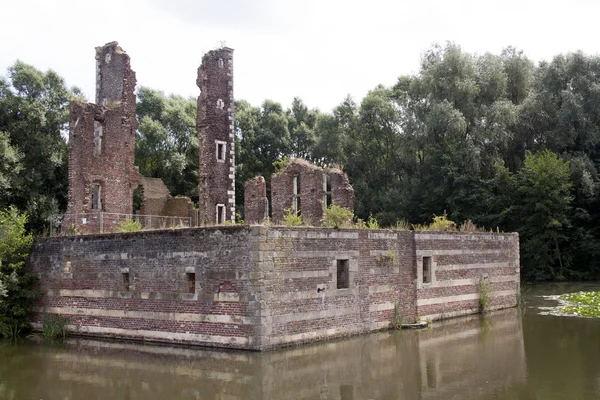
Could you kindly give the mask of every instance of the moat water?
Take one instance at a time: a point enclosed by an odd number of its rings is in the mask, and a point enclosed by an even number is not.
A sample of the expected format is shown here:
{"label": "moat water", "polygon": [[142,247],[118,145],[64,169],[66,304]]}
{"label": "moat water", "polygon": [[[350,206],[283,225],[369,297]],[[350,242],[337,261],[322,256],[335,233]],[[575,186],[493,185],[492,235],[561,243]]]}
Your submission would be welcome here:
{"label": "moat water", "polygon": [[546,284],[523,288],[524,311],[507,310],[489,315],[454,319],[421,331],[388,331],[342,340],[263,353],[221,351],[83,339],[69,339],[63,344],[52,344],[39,339],[30,339],[18,344],[0,344],[0,400],[145,399],[342,399],[404,399],[526,399],[537,400],[600,399],[600,320],[546,315],[546,308],[556,304],[545,296],[583,290],[600,290],[600,284]]}

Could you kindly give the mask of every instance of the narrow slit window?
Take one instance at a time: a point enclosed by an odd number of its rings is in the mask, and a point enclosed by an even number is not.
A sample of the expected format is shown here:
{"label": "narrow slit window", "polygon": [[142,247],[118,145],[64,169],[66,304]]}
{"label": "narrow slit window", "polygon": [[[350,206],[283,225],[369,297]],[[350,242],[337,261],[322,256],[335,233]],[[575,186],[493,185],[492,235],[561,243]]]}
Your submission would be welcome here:
{"label": "narrow slit window", "polygon": [[423,257],[422,264],[422,282],[425,283],[431,283],[431,273],[432,267],[431,269],[432,262],[431,257]]}
{"label": "narrow slit window", "polygon": [[226,156],[226,142],[222,141],[215,141],[216,145],[216,160],[219,162],[225,162]]}
{"label": "narrow slit window", "polygon": [[186,273],[187,283],[187,287],[188,293],[195,293],[196,291],[196,274],[194,273]]}
{"label": "narrow slit window", "polygon": [[129,291],[130,289],[130,274],[127,272],[123,273],[122,274],[122,290],[125,291]]}
{"label": "narrow slit window", "polygon": [[224,103],[222,99],[218,99],[216,105],[218,110],[219,109],[223,109],[224,107]]}
{"label": "narrow slit window", "polygon": [[102,187],[99,183],[95,183],[93,184],[92,185],[92,206],[91,208],[95,210],[101,210],[102,208]]}
{"label": "narrow slit window", "polygon": [[219,68],[223,68],[224,66],[224,60],[221,58],[219,58],[218,61],[218,66]]}
{"label": "narrow slit window", "polygon": [[300,189],[301,191],[300,184],[301,186],[300,176],[294,176],[293,179],[293,208],[294,212],[297,216],[301,215],[301,206]]}
{"label": "narrow slit window", "polygon": [[344,289],[349,288],[350,277],[349,264],[349,260],[345,259],[346,260],[337,260],[337,289]]}
{"label": "narrow slit window", "polygon": [[216,209],[216,220],[217,224],[221,224],[225,223],[225,205],[223,204],[217,204]]}
{"label": "narrow slit window", "polygon": [[94,121],[94,148],[93,153],[94,155],[98,155],[102,154],[102,144],[103,130],[103,126],[101,122],[99,121]]}
{"label": "narrow slit window", "polygon": [[326,174],[324,175],[323,188],[324,196],[323,200],[323,204],[325,208],[329,207],[332,203],[331,188],[331,180],[330,175]]}

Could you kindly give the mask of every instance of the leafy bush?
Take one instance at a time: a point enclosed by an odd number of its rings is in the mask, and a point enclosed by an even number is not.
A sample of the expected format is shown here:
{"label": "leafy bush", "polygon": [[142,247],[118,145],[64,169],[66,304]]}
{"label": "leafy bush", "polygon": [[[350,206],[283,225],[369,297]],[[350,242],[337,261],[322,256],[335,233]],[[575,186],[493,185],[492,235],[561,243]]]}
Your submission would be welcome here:
{"label": "leafy bush", "polygon": [[117,232],[136,232],[142,230],[142,225],[139,221],[135,220],[130,219],[132,218],[127,218],[127,219],[119,221],[118,227],[117,228]]}
{"label": "leafy bush", "polygon": [[372,216],[372,213],[369,217],[369,218],[366,225],[367,229],[380,229],[380,227],[379,223],[376,218]]}
{"label": "leafy bush", "polygon": [[325,217],[323,220],[323,225],[330,228],[338,228],[346,226],[347,227],[352,225],[353,212],[349,209],[332,204],[325,209]]}
{"label": "leafy bush", "polygon": [[28,317],[33,309],[33,303],[37,294],[34,288],[36,278],[31,274],[26,272],[25,263],[33,242],[31,234],[26,233],[25,226],[28,219],[27,214],[22,214],[12,206],[6,210],[0,211],[0,337],[7,338],[14,338],[24,329],[28,328]]}
{"label": "leafy bush", "polygon": [[301,215],[297,215],[294,211],[293,208],[289,207],[291,208],[286,209],[284,214],[283,221],[286,226],[298,226],[302,225],[302,219]]}
{"label": "leafy bush", "polygon": [[428,230],[435,231],[455,231],[457,230],[455,221],[448,220],[446,212],[440,216],[434,216],[432,223],[429,226]]}
{"label": "leafy bush", "polygon": [[432,223],[428,224],[415,224],[411,225],[412,229],[416,231],[457,231],[456,223],[448,219],[445,211],[444,214],[440,216],[434,216]]}
{"label": "leafy bush", "polygon": [[43,335],[46,339],[62,339],[64,340],[67,335],[67,328],[68,320],[65,318],[57,314],[49,314],[44,318],[43,323],[42,331]]}

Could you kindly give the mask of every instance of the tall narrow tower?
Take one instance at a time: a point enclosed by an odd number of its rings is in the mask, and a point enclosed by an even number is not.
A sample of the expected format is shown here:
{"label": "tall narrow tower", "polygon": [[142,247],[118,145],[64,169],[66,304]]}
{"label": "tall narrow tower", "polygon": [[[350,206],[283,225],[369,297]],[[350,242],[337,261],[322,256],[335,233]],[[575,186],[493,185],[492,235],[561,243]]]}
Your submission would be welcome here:
{"label": "tall narrow tower", "polygon": [[70,104],[70,122],[68,171],[68,200],[67,211],[62,226],[63,231],[75,227],[82,233],[91,233],[114,230],[118,221],[116,214],[132,214],[132,193],[140,178],[140,174],[134,167],[135,136],[137,127],[135,86],[136,82],[135,72],[131,70],[129,57],[116,42],[112,42],[96,49],[96,104],[74,101]]}
{"label": "tall narrow tower", "polygon": [[198,99],[197,128],[199,137],[199,223],[203,225],[226,223],[235,219],[235,154],[233,78],[233,49],[224,47],[219,49],[213,50],[204,55],[201,65],[198,70],[197,84],[200,89],[201,93]]}

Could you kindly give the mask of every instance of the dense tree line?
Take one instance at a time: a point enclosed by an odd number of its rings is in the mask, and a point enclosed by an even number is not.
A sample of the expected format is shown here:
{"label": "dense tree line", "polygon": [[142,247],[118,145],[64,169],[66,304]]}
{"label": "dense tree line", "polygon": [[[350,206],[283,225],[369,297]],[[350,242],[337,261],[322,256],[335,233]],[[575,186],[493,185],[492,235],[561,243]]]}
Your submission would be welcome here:
{"label": "dense tree line", "polygon": [[[482,227],[520,232],[523,272],[526,279],[598,279],[600,275],[600,57],[576,53],[557,56],[549,62],[533,63],[524,53],[508,47],[498,55],[465,53],[458,45],[435,46],[423,54],[419,73],[400,77],[392,87],[376,86],[359,104],[348,97],[329,113],[310,108],[297,97],[288,109],[268,99],[258,107],[242,100],[236,101],[236,174],[238,210],[242,211],[244,182],[259,173],[268,180],[275,171],[275,161],[290,157],[302,157],[323,166],[340,166],[348,173],[356,193],[356,216],[365,220],[372,214],[384,227],[402,219],[422,224],[445,212],[456,222],[470,220]],[[43,73],[18,61],[0,81],[0,208],[13,204],[31,214],[31,226],[39,231],[48,215],[64,209],[66,189],[66,136],[69,99],[79,91],[67,89],[59,76],[52,72]],[[143,175],[163,178],[172,193],[197,198],[198,144],[195,129],[196,101],[143,87],[138,90],[138,112],[139,126],[136,145],[136,163]]]}

